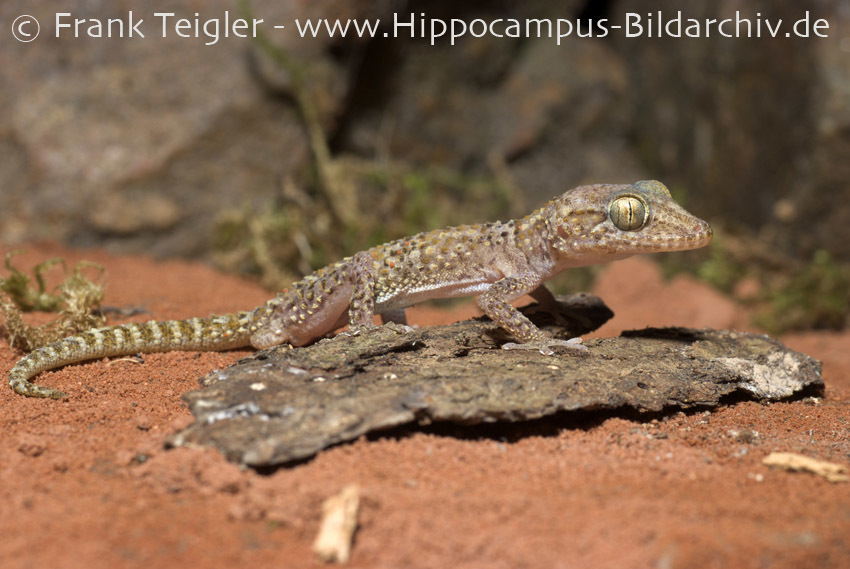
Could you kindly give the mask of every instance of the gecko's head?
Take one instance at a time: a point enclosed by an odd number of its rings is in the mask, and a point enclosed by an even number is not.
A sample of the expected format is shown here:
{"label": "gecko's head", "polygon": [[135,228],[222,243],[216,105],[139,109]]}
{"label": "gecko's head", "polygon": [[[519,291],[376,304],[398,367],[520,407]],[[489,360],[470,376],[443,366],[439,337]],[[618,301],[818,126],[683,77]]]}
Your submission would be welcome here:
{"label": "gecko's head", "polygon": [[695,249],[707,245],[712,240],[712,231],[708,223],[692,215],[674,201],[666,187],[658,181],[639,181],[629,185],[603,185],[583,186],[567,192],[547,205],[546,218],[554,248],[567,266],[581,266],[624,258],[635,254]]}

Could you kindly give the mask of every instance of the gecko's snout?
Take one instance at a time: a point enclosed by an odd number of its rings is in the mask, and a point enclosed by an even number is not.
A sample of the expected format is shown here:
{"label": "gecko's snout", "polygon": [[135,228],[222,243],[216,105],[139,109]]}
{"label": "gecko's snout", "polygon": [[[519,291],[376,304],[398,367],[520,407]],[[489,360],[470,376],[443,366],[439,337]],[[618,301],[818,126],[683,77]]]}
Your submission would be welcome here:
{"label": "gecko's snout", "polygon": [[703,222],[705,226],[704,235],[703,234],[704,241],[704,245],[708,244],[712,241],[713,237],[713,231],[711,227],[707,222]]}
{"label": "gecko's snout", "polygon": [[668,251],[682,251],[695,249],[703,247],[707,245],[712,241],[713,235],[713,231],[710,225],[704,220],[697,218],[693,218],[693,223],[691,227],[686,230],[682,230],[673,238],[667,241],[667,245],[664,249]]}
{"label": "gecko's snout", "polygon": [[693,248],[698,248],[710,244],[713,238],[713,231],[710,225],[704,220],[697,218],[696,221],[697,221],[695,229],[692,235]]}

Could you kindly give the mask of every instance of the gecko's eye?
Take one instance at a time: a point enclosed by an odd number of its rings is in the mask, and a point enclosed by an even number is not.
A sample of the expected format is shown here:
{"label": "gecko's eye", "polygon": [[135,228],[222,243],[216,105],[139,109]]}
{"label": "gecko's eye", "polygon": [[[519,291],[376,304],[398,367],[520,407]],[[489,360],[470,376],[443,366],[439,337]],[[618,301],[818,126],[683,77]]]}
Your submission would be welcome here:
{"label": "gecko's eye", "polygon": [[625,231],[633,231],[641,228],[649,221],[649,210],[648,206],[644,200],[634,195],[621,195],[614,199],[609,206],[608,213],[609,217],[614,225],[619,229]]}

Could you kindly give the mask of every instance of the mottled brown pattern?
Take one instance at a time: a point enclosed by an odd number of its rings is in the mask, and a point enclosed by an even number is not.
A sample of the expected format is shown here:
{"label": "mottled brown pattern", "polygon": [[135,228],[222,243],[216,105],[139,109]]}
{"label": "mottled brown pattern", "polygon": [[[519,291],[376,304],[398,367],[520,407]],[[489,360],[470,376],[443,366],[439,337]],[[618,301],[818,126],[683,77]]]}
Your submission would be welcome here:
{"label": "mottled brown pattern", "polygon": [[71,363],[106,356],[174,350],[219,350],[251,345],[259,349],[286,343],[301,347],[348,322],[355,333],[373,326],[373,314],[382,314],[385,320],[404,322],[403,308],[424,300],[458,296],[479,295],[479,305],[490,318],[522,343],[506,343],[505,348],[530,348],[549,353],[551,345],[582,349],[576,342],[551,339],[509,304],[526,293],[543,300],[551,297],[542,283],[565,269],[620,259],[639,253],[693,249],[711,242],[712,228],[677,205],[664,185],[655,181],[641,181],[631,185],[592,185],[571,189],[522,219],[435,230],[386,243],[332,264],[308,276],[253,311],[209,318],[125,325],[88,331],[39,349],[22,359],[10,372],[10,387],[22,395],[63,399],[64,393],[32,384],[28,381],[40,372]]}

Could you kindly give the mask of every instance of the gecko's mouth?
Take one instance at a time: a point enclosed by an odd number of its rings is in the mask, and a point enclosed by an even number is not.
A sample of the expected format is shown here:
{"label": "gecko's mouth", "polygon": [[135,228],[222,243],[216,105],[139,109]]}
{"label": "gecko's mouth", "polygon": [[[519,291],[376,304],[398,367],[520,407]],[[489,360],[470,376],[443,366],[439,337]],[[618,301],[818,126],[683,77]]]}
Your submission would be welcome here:
{"label": "gecko's mouth", "polygon": [[686,236],[686,238],[690,238],[694,244],[694,247],[702,247],[710,244],[713,238],[713,231],[711,227],[707,222],[700,220],[700,222],[697,229],[692,236]]}

